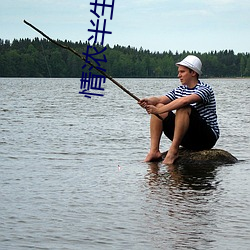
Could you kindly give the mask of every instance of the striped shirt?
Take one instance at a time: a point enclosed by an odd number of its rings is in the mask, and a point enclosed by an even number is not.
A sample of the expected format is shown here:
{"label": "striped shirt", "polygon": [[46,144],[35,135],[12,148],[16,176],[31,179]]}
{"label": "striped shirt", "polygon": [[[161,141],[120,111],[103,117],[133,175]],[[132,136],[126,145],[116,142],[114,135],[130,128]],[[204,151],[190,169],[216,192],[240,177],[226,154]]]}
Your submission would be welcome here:
{"label": "striped shirt", "polygon": [[197,110],[203,120],[205,120],[208,125],[213,131],[217,139],[219,138],[220,131],[219,130],[217,119],[216,108],[216,103],[214,94],[212,88],[208,85],[200,81],[198,81],[198,83],[195,87],[191,89],[186,86],[188,85],[182,85],[178,87],[165,95],[172,101],[179,98],[193,94],[197,94],[201,99],[202,101],[198,103],[194,103],[190,104],[192,106]]}

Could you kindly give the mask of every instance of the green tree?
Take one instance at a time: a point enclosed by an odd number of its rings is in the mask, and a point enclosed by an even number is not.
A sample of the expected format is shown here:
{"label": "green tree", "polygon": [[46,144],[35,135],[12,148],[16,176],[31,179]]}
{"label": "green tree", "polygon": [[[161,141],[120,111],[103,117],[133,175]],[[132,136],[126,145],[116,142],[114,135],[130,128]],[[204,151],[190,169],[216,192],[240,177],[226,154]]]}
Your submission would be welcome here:
{"label": "green tree", "polygon": [[250,76],[250,57],[248,57],[245,69],[244,74],[246,76]]}
{"label": "green tree", "polygon": [[[161,53],[157,52],[152,53],[148,50],[139,49],[129,46],[127,47],[116,45],[112,48],[108,44],[105,53],[107,59],[107,63],[102,65],[107,71],[107,73],[114,77],[176,77],[177,73],[176,62],[182,60],[186,55],[191,54],[199,56],[203,63],[203,76],[208,77],[227,77],[250,76],[250,57],[249,53],[241,53],[236,55],[233,50],[213,51],[201,54],[195,51],[190,52],[186,51],[174,53],[171,51]],[[0,39],[0,76],[12,77],[46,77],[50,76],[55,77],[81,77],[84,62],[68,51],[60,48],[45,39],[36,38],[32,40],[27,38],[18,40],[14,39],[13,41]],[[74,42],[66,40],[62,43],[73,48],[80,53],[85,52],[88,44],[81,42]],[[99,51],[103,47],[96,44]]]}

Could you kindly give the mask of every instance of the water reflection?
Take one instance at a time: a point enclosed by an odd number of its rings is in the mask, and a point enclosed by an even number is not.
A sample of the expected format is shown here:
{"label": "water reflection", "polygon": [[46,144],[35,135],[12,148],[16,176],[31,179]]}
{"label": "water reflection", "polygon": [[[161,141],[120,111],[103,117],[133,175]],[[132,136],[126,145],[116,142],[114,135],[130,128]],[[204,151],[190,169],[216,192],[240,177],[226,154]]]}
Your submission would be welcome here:
{"label": "water reflection", "polygon": [[205,190],[215,189],[218,183],[215,182],[216,170],[217,166],[210,165],[198,166],[194,165],[176,166],[177,165],[165,166],[158,162],[150,162],[149,165],[148,173],[146,177],[148,180],[150,185],[160,185],[164,183],[172,186],[173,187],[182,189]]}
{"label": "water reflection", "polygon": [[[173,166],[166,166],[159,163],[150,163],[146,177],[149,189],[149,193],[147,198],[147,202],[154,203],[154,209],[147,214],[150,218],[148,223],[152,230],[155,228],[164,227],[164,231],[168,234],[168,238],[173,244],[170,249],[190,247],[193,249],[200,249],[201,246],[211,247],[214,241],[212,236],[216,227],[216,222],[217,210],[213,208],[212,204],[216,202],[218,189],[217,191],[218,182],[216,180],[216,172],[217,170],[215,166]],[[159,237],[156,243],[165,241]],[[156,219],[149,215],[156,214]],[[155,235],[152,240],[156,240]]]}

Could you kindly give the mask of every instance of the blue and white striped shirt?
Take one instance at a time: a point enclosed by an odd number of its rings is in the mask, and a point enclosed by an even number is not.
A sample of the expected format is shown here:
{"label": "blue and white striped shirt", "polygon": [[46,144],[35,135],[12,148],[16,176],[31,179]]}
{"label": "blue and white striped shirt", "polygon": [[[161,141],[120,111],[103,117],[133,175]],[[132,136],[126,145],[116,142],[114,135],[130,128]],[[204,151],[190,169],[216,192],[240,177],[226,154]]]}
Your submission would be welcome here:
{"label": "blue and white striped shirt", "polygon": [[203,120],[207,121],[206,122],[211,128],[215,134],[217,139],[219,138],[220,131],[219,130],[217,119],[216,108],[216,103],[214,93],[211,87],[208,85],[198,80],[198,84],[192,89],[188,88],[187,85],[182,85],[178,87],[166,94],[167,97],[172,101],[181,97],[187,96],[192,94],[196,94],[200,97],[202,101],[198,103],[189,104],[192,106],[197,110]]}

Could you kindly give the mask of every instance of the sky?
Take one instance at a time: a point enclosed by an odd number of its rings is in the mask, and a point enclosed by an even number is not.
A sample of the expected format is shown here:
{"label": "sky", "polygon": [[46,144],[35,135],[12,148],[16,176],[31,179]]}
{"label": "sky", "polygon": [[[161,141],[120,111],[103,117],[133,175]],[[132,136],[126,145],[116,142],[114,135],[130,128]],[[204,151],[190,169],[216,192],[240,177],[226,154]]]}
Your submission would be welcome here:
{"label": "sky", "polygon": [[[112,47],[118,44],[122,46],[129,46],[154,52],[172,51],[172,53],[186,51],[207,52],[233,49],[235,53],[250,52],[250,0],[185,0],[181,1],[171,0],[115,0],[112,20],[110,20],[110,12],[111,8],[105,8],[105,16],[100,16],[100,25],[106,18],[106,30],[112,32],[112,34],[106,34],[104,40],[104,45],[108,44]],[[86,41],[93,34],[87,30],[93,28],[91,20],[96,23],[97,17],[89,11],[94,8],[90,3],[96,0],[0,0],[0,38],[3,39],[14,40],[12,39],[43,37],[35,31],[23,23],[24,19],[32,24],[54,39],[77,41]],[[106,4],[111,4],[112,0],[106,0]],[[100,12],[101,8],[99,6],[96,11]],[[103,3],[103,0],[99,0],[98,3]]]}

